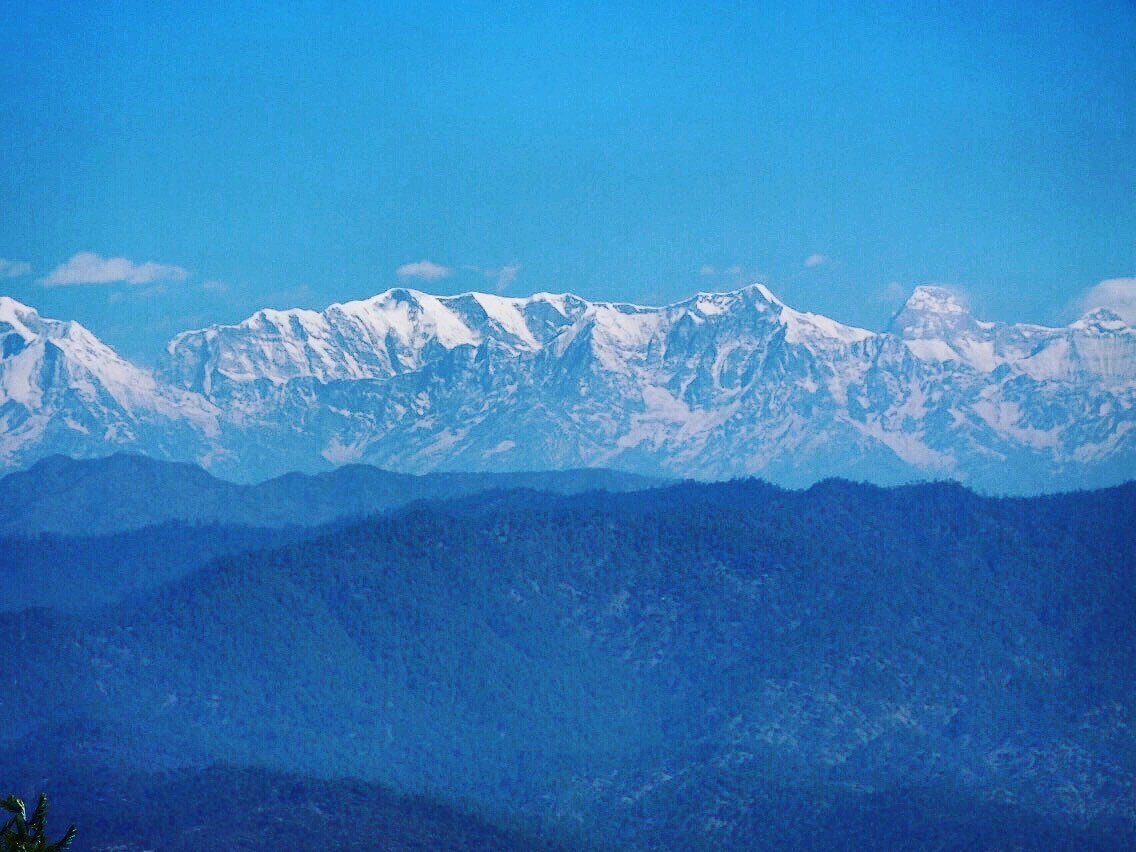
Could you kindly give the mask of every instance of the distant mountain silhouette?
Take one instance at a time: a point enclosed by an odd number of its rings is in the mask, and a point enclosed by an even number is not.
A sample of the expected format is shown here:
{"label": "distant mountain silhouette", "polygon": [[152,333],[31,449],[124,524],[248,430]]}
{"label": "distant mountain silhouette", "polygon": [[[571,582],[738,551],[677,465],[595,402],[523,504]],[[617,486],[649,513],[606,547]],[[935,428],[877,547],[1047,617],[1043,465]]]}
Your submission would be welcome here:
{"label": "distant mountain silhouette", "polygon": [[218,557],[277,547],[331,531],[330,526],[267,528],[166,521],[157,525],[111,533],[84,536],[42,532],[32,535],[0,535],[0,553],[3,557],[5,591],[0,598],[0,611],[14,611],[37,605],[76,613],[135,596],[201,568]]}
{"label": "distant mountain silhouette", "polygon": [[592,490],[631,491],[659,485],[665,481],[628,473],[600,469],[507,473],[434,473],[420,476],[390,472],[364,465],[350,465],[315,475],[292,473],[255,485],[242,485],[218,479],[195,465],[157,460],[140,455],[119,453],[104,458],[78,460],[52,455],[23,471],[0,478],[0,533],[30,534],[51,532],[87,535],[129,530],[171,521],[264,527],[313,526],[346,517],[361,517],[419,500],[458,497],[495,489],[522,488],[568,494]]}

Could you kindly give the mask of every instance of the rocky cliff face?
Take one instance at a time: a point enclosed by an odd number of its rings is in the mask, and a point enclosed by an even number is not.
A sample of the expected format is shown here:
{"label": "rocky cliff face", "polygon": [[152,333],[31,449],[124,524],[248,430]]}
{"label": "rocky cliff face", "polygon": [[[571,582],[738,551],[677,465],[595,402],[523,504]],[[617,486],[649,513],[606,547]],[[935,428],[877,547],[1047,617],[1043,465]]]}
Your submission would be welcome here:
{"label": "rocky cliff face", "polygon": [[700,295],[664,308],[588,302],[570,295],[538,294],[521,300],[476,293],[441,298],[403,288],[321,311],[261,311],[239,324],[185,332],[172,339],[155,375],[130,366],[78,325],[45,320],[8,299],[0,316],[4,353],[0,402],[4,465],[12,469],[55,451],[87,456],[122,447],[202,463],[222,476],[253,480],[293,469],[314,470],[346,462],[366,462],[401,471],[545,469],[596,465],[704,479],[756,475],[793,486],[836,475],[886,483],[919,478],[953,478],[992,492],[1027,492],[1098,486],[1136,477],[1136,332],[1108,310],[1096,310],[1064,329],[982,322],[945,288],[919,287],[885,332],[871,332],[788,307],[761,284],[734,292]]}

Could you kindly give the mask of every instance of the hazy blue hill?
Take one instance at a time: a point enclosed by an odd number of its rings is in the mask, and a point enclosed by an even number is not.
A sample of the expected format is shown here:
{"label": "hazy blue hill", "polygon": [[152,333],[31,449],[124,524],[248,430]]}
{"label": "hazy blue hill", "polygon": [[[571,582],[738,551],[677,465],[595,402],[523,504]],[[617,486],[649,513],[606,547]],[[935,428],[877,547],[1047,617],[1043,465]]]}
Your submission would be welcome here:
{"label": "hazy blue hill", "polygon": [[39,609],[0,615],[0,643],[18,651],[0,658],[0,753],[70,755],[97,770],[202,769],[218,761],[328,778],[351,776],[473,807],[486,820],[583,847],[757,848],[771,846],[1122,848],[1136,841],[1136,747],[1130,728],[1136,709],[1136,576],[1136,486],[1028,500],[994,500],[945,484],[887,490],[830,480],[801,493],[743,480],[717,484],[687,483],[635,494],[540,495],[511,491],[412,506],[275,550],[231,555],[139,599],[77,618]]}
{"label": "hazy blue hill", "polygon": [[301,527],[263,528],[165,522],[156,525],[96,536],[74,536],[45,532],[28,536],[0,536],[0,558],[5,593],[0,598],[0,610],[11,611],[33,606],[73,611],[87,610],[136,595],[197,570],[217,557],[281,546],[328,531],[324,528]]}
{"label": "hazy blue hill", "polygon": [[236,503],[240,487],[218,479],[192,464],[156,461],[139,455],[121,453],[99,459],[78,460],[56,455],[38,462],[26,471],[15,472],[0,479],[0,532],[27,534],[54,532],[87,535],[134,529],[171,520],[234,521],[224,515],[226,507]]}
{"label": "hazy blue hill", "polygon": [[216,478],[195,465],[162,461],[139,455],[120,453],[105,458],[78,460],[56,455],[0,479],[0,533],[29,534],[48,532],[88,535],[123,531],[171,521],[262,527],[323,524],[342,517],[361,517],[421,499],[449,498],[502,488],[529,488],[557,493],[573,493],[591,490],[630,491],[657,486],[663,481],[627,473],[601,469],[508,473],[434,473],[420,476],[390,472],[366,465],[351,465],[315,475],[292,473],[254,485],[240,485]]}

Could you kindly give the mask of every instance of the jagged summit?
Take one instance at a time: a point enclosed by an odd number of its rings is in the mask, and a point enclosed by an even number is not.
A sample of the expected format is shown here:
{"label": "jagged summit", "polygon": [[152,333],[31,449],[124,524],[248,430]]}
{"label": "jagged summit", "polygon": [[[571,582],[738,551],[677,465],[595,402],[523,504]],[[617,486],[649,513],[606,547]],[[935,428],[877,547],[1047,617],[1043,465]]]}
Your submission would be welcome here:
{"label": "jagged summit", "polygon": [[888,326],[889,331],[909,339],[945,339],[972,327],[974,322],[968,307],[961,296],[949,288],[933,285],[921,285],[916,288],[900,310],[894,316]]}
{"label": "jagged summit", "polygon": [[182,332],[171,340],[155,374],[129,364],[79,325],[47,320],[11,299],[0,300],[0,460],[9,470],[56,451],[85,457],[125,448],[172,460],[197,461],[227,479],[258,480],[296,469],[312,472],[355,461],[416,474],[432,470],[515,470],[606,466],[644,473],[712,478],[759,475],[785,485],[804,485],[833,475],[885,483],[951,477],[991,491],[1032,491],[1094,486],[1136,477],[1136,333],[1113,312],[1098,310],[1064,328],[982,322],[947,287],[919,286],[885,332],[873,332],[788,306],[761,283],[724,293],[701,293],[663,307],[586,300],[567,293],[511,297],[474,292],[439,296],[403,287],[316,311],[263,309],[240,323]]}
{"label": "jagged summit", "polygon": [[957,291],[945,286],[928,284],[916,286],[905,303],[904,310],[923,311],[944,314],[968,314],[969,310],[964,299]]}
{"label": "jagged summit", "polygon": [[8,297],[0,297],[0,468],[10,468],[56,452],[86,456],[127,448],[163,456],[183,441],[187,448],[218,434],[217,409],[208,400],[157,381],[149,371],[133,365],[77,322],[44,318],[33,309]]}
{"label": "jagged summit", "polygon": [[1098,307],[1086,313],[1073,323],[1071,328],[1093,328],[1104,331],[1124,331],[1136,333],[1124,320],[1116,310],[1106,307]]}

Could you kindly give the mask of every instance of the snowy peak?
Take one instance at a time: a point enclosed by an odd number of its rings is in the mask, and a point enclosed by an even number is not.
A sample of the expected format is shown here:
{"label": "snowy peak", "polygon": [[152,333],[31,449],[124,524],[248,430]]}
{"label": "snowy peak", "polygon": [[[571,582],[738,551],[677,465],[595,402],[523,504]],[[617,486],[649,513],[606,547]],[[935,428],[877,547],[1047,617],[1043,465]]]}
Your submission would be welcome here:
{"label": "snowy peak", "polygon": [[854,344],[874,336],[870,331],[841,323],[819,314],[797,310],[787,305],[763,284],[757,283],[735,292],[722,294],[702,293],[679,305],[700,318],[733,317],[742,312],[749,312],[758,324],[773,324],[783,329],[787,342],[802,345],[810,349]]}
{"label": "snowy peak", "polygon": [[[108,350],[91,332],[77,322],[55,320],[42,317],[35,309],[6,296],[0,296],[0,335],[6,339],[13,335],[17,336],[27,344],[40,340],[48,340],[68,342],[80,352],[83,348],[96,350],[99,355]],[[8,343],[7,347],[15,344]]]}
{"label": "snowy peak", "polygon": [[415,370],[457,347],[489,344],[515,354],[536,351],[570,325],[587,305],[576,297],[539,294],[526,299],[510,299],[481,292],[439,297],[409,288],[394,288],[367,299],[334,304],[321,312],[306,310],[262,310],[237,325],[217,325],[180,334],[169,343],[159,369],[168,380],[183,387],[208,394],[221,386],[265,380],[277,387],[298,378],[311,378],[321,382],[386,378]]}
{"label": "snowy peak", "polygon": [[949,316],[954,315],[969,315],[969,311],[962,297],[952,289],[938,285],[919,285],[914,290],[903,306],[900,313],[910,312],[915,314]]}
{"label": "snowy peak", "polygon": [[16,356],[26,348],[28,344],[38,336],[38,332],[33,330],[41,325],[38,312],[9,297],[0,296],[0,358],[6,359]]}
{"label": "snowy peak", "polygon": [[751,291],[756,293],[769,303],[779,306],[784,307],[784,303],[769,290],[764,284],[756,283],[749,288]]}
{"label": "snowy peak", "polygon": [[124,448],[169,460],[198,461],[222,476],[246,480],[358,461],[407,472],[615,466],[637,472],[706,478],[757,475],[794,486],[836,475],[889,483],[927,476],[957,478],[994,491],[1086,487],[1136,477],[1136,332],[1115,313],[1100,309],[1061,329],[978,321],[955,293],[943,287],[919,287],[885,332],[873,332],[788,306],[761,283],[732,292],[699,294],[662,307],[585,300],[569,294],[540,293],[521,299],[481,293],[436,296],[403,287],[317,310],[260,310],[241,322],[184,332],[171,340],[157,376],[125,361],[80,325],[46,319],[12,299],[0,297],[0,466],[10,468],[56,452],[86,457]]}
{"label": "snowy peak", "polygon": [[190,452],[201,451],[206,440],[218,434],[217,410],[210,402],[159,383],[150,372],[128,362],[78,322],[48,319],[11,298],[0,296],[0,466],[6,467],[26,457],[37,458],[49,451],[85,455],[127,447],[160,454],[171,442],[181,444]]}
{"label": "snowy peak", "polygon": [[35,334],[28,325],[39,325],[41,318],[36,310],[8,296],[0,296],[0,327],[7,326],[3,331],[15,331],[29,337]]}
{"label": "snowy peak", "polygon": [[974,326],[969,310],[960,296],[946,287],[930,285],[921,285],[916,288],[901,309],[893,318],[888,330],[906,339],[947,339]]}
{"label": "snowy peak", "polygon": [[409,346],[419,346],[433,341],[448,350],[464,345],[476,346],[488,341],[520,351],[536,351],[574,321],[587,308],[587,303],[575,296],[540,293],[527,298],[509,298],[492,294],[472,292],[449,296],[436,296],[406,288],[395,288],[366,300],[335,306],[346,312],[365,318],[373,328],[394,334],[399,341]]}
{"label": "snowy peak", "polygon": [[486,346],[517,357],[533,355],[551,346],[556,355],[564,354],[576,339],[587,339],[604,369],[625,373],[626,361],[639,359],[684,316],[727,335],[745,332],[739,325],[783,328],[790,342],[822,347],[864,340],[872,333],[788,307],[761,283],[730,293],[705,293],[663,308],[611,302],[589,302],[569,294],[539,293],[526,298],[510,298],[478,292],[439,297],[408,288],[395,288],[363,300],[330,305],[325,311],[264,309],[236,325],[218,325],[177,335],[169,344],[158,370],[172,384],[209,395],[220,389],[266,381],[278,387],[298,378],[310,378],[322,382],[361,379],[382,379],[417,370],[456,348]]}
{"label": "snowy peak", "polygon": [[74,321],[63,321],[44,318],[34,309],[3,295],[0,299],[0,353],[5,360],[20,356],[26,359],[23,353],[34,348],[42,349],[44,345],[49,343],[89,369],[98,369],[108,361],[125,362],[86,328]]}
{"label": "snowy peak", "polygon": [[765,320],[776,320],[787,307],[767,286],[761,283],[754,283],[735,291],[722,293],[699,293],[695,296],[677,303],[669,308],[691,312],[708,318],[720,315],[737,315],[741,313],[747,313]]}
{"label": "snowy peak", "polygon": [[1070,326],[1071,329],[1092,333],[1106,334],[1119,332],[1129,334],[1136,333],[1115,310],[1105,307],[1099,307],[1085,314]]}
{"label": "snowy peak", "polygon": [[390,290],[371,299],[360,302],[347,303],[339,307],[344,313],[368,322],[374,331],[393,336],[403,347],[418,347],[433,341],[449,350],[458,346],[476,344],[479,339],[475,331],[469,327],[457,311],[445,300],[420,291],[399,288]]}
{"label": "snowy peak", "polygon": [[664,307],[588,301],[570,295],[541,293],[522,299],[482,293],[436,296],[408,288],[394,288],[367,299],[333,305],[324,310],[261,311],[236,326],[215,326],[177,336],[159,368],[167,381],[217,399],[231,393],[260,395],[262,384],[279,387],[304,377],[323,383],[344,380],[382,380],[422,370],[460,347],[486,347],[511,359],[525,359],[546,351],[553,360],[585,358],[611,376],[631,376],[650,364],[678,358],[688,361],[740,346],[757,352],[779,339],[803,354],[829,362],[854,346],[892,336],[920,361],[989,374],[1006,364],[1039,380],[1082,375],[1112,382],[1124,381],[1123,356],[1116,344],[1077,343],[1072,337],[1122,334],[1126,328],[1115,314],[1099,310],[1064,330],[975,321],[962,298],[948,287],[925,285],[916,288],[883,335],[788,306],[761,282],[728,293],[703,293]]}
{"label": "snowy peak", "polygon": [[923,286],[916,289],[892,322],[888,330],[901,338],[909,351],[922,361],[941,365],[950,364],[988,374],[1002,367],[1009,367],[1014,374],[1023,373],[1038,381],[1100,382],[1112,386],[1130,386],[1135,378],[1132,366],[1136,361],[1136,333],[1113,311],[1100,307],[1065,328],[1053,328],[1036,325],[976,321],[958,294],[944,287]]}

